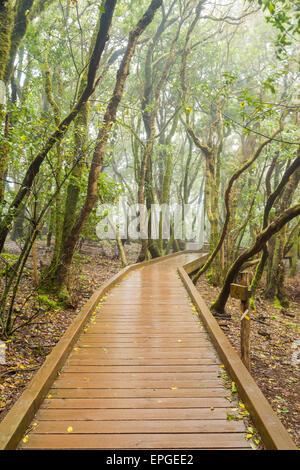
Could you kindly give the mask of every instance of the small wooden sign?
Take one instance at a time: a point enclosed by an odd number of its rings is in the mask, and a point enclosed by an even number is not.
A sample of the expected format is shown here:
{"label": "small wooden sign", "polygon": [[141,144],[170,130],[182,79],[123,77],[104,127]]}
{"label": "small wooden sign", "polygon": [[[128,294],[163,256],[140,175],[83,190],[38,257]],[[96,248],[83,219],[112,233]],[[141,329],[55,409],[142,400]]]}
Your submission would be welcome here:
{"label": "small wooden sign", "polygon": [[246,301],[248,297],[248,287],[246,286],[241,285],[237,284],[231,284],[230,287],[230,293],[231,297],[244,301]]}

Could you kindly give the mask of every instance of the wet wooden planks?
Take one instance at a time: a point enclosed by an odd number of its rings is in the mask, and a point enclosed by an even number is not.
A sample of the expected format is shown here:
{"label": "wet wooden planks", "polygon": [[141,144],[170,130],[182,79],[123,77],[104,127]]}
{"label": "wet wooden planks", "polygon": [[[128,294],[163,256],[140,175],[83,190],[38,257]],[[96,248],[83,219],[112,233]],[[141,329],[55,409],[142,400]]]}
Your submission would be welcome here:
{"label": "wet wooden planks", "polygon": [[215,351],[187,296],[185,289],[176,272],[176,267],[194,259],[198,255],[182,255],[132,272],[101,301],[89,326],[79,339],[60,375],[53,385],[36,416],[27,442],[22,444],[22,448],[35,449],[177,449],[227,449],[240,449],[249,448],[243,422],[227,421],[227,413],[231,405],[227,398],[228,392],[219,376],[220,364]]}

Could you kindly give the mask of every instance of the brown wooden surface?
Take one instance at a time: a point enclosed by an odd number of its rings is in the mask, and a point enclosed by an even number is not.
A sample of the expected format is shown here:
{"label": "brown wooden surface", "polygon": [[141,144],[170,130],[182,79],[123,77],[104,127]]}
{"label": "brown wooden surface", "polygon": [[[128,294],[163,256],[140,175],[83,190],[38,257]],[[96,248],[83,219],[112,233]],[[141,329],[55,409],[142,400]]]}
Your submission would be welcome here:
{"label": "brown wooden surface", "polygon": [[33,426],[26,443],[21,442],[21,447],[28,449],[177,449],[224,449],[249,449],[244,423],[227,421],[227,413],[233,405],[226,399],[228,392],[220,376],[220,362],[202,324],[192,308],[190,300],[176,270],[178,266],[196,259],[199,255],[187,254],[165,259],[158,263],[150,263],[129,273],[100,303],[91,322],[82,334],[34,419]]}
{"label": "brown wooden surface", "polygon": [[231,297],[245,301],[248,297],[248,287],[244,286],[245,285],[233,284],[233,282],[230,286],[230,293]]}

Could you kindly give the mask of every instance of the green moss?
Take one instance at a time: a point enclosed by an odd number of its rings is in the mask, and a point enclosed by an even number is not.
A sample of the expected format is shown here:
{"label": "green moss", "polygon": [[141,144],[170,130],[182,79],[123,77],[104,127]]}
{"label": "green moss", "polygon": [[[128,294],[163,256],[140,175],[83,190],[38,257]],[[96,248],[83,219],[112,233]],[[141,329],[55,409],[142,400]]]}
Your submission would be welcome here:
{"label": "green moss", "polygon": [[4,80],[5,72],[9,58],[10,47],[11,43],[11,36],[13,21],[13,15],[12,0],[7,0],[3,5],[0,10],[0,22],[1,26],[0,31],[0,80]]}
{"label": "green moss", "polygon": [[[15,59],[18,49],[22,40],[26,33],[27,28],[29,21],[29,17],[28,13],[31,9],[34,0],[23,0],[16,3],[14,15],[14,23],[10,39],[10,45],[9,60],[8,60],[5,72],[5,82],[7,83],[9,80],[12,72]],[[10,1],[7,3],[11,3]]]}
{"label": "green moss", "polygon": [[42,303],[46,305],[52,309],[56,309],[58,307],[57,302],[50,299],[49,298],[47,295],[38,295],[37,300],[41,303]]}
{"label": "green moss", "polygon": [[1,257],[7,260],[12,260],[14,261],[18,259],[19,257],[19,255],[12,254],[8,253],[3,253],[2,252]]}
{"label": "green moss", "polygon": [[280,301],[277,296],[275,296],[274,305],[274,307],[280,310],[284,309],[283,308],[283,306],[282,306]]}
{"label": "green moss", "polygon": [[7,264],[6,264],[4,268],[0,271],[0,276],[9,276],[11,274],[14,264],[15,263],[9,263]]}
{"label": "green moss", "polygon": [[255,297],[251,296],[249,302],[250,309],[254,312],[256,311],[256,307],[254,298]]}
{"label": "green moss", "polygon": [[58,294],[59,301],[69,306],[70,294],[66,286],[61,286],[61,287]]}

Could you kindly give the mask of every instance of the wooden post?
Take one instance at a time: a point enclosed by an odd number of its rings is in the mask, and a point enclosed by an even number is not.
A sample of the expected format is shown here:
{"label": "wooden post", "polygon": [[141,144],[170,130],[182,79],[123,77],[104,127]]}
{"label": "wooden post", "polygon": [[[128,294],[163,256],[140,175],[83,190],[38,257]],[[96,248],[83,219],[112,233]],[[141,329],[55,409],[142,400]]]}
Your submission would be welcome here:
{"label": "wooden post", "polygon": [[249,371],[250,373],[250,325],[249,302],[249,293],[248,289],[249,283],[249,272],[245,271],[240,274],[240,284],[230,284],[230,294],[233,298],[240,299],[241,303],[241,357],[242,361]]}
{"label": "wooden post", "polygon": [[[246,299],[241,299],[241,310],[242,314],[241,321],[241,357],[242,361],[249,371],[249,373],[251,369],[250,358],[250,325],[249,302],[249,296],[247,291]],[[249,283],[249,272],[241,272],[241,284],[248,287]]]}

